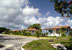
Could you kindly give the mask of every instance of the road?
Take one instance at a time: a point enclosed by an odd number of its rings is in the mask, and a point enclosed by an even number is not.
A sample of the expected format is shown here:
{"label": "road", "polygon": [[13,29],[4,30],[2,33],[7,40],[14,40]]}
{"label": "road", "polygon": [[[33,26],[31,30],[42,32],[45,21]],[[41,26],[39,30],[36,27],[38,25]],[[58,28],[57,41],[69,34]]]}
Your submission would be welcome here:
{"label": "road", "polygon": [[0,50],[21,50],[21,46],[24,44],[26,44],[26,43],[34,40],[38,40],[38,38],[26,37],[22,37],[18,36],[20,37],[16,36],[12,36],[4,35],[0,35],[0,44],[6,46],[2,48],[0,48]]}

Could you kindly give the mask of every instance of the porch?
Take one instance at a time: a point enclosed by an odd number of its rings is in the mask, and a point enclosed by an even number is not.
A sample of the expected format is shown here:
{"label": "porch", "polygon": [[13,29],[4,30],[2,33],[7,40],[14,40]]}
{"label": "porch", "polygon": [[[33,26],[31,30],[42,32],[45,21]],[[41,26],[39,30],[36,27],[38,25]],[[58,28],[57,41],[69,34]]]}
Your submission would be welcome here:
{"label": "porch", "polygon": [[43,29],[47,31],[45,32],[48,32],[48,36],[60,36],[62,35],[58,32],[62,27],[66,28],[66,30],[65,34],[68,35],[69,35],[70,30],[71,30],[70,26],[55,26],[57,27],[47,28]]}

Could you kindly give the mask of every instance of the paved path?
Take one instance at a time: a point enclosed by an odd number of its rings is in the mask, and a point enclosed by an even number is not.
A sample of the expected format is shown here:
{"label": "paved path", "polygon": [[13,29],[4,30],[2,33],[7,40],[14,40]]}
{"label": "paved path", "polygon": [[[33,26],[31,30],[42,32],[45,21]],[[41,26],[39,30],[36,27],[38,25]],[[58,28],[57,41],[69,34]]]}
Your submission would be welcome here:
{"label": "paved path", "polygon": [[2,44],[6,46],[4,48],[0,48],[0,50],[20,50],[20,47],[27,42],[35,40],[38,40],[38,38],[25,37],[12,36],[2,35],[0,35],[0,44]]}

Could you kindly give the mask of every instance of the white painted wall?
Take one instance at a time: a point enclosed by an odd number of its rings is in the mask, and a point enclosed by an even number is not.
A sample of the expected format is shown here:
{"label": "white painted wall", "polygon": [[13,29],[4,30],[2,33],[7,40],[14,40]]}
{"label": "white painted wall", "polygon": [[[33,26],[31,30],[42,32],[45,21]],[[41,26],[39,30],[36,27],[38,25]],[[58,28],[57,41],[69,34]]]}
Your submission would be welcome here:
{"label": "white painted wall", "polygon": [[53,29],[53,34],[56,34],[56,29]]}

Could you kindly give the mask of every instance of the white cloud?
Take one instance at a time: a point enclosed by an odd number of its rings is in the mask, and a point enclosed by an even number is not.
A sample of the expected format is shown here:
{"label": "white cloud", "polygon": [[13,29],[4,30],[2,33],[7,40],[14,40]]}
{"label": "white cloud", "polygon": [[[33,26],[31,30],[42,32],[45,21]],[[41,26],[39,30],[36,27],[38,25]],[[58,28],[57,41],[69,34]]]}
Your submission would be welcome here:
{"label": "white cloud", "polygon": [[39,23],[41,22],[37,20],[39,19],[37,19],[33,16],[34,17],[25,17],[24,19],[24,23],[27,25],[36,24],[34,23]]}
{"label": "white cloud", "polygon": [[[13,28],[22,29],[25,28],[24,25],[30,25],[30,24],[34,24],[36,20],[37,21],[37,19],[35,18],[35,16],[37,16],[41,14],[39,13],[39,9],[37,8],[30,7],[28,5],[29,4],[29,0],[0,0],[0,25],[2,27],[3,26],[3,27],[8,27],[13,29]],[[21,7],[24,6],[24,8]],[[28,22],[28,21],[30,21]],[[33,16],[34,16],[34,17]],[[32,17],[32,18],[31,18]],[[32,22],[33,21],[33,22]]]}
{"label": "white cloud", "polygon": [[23,9],[23,15],[28,16],[35,16],[40,15],[39,10],[38,8],[35,8],[27,6]]}
{"label": "white cloud", "polygon": [[72,19],[68,18],[56,17],[49,16],[47,17],[43,17],[45,18],[40,17],[37,21],[39,21],[39,22],[42,26],[42,28],[47,28],[55,26],[59,26],[66,25],[70,25],[72,28]]}
{"label": "white cloud", "polygon": [[[10,28],[18,27],[18,26],[20,27],[19,25],[21,25],[21,23],[22,21],[21,21],[21,18],[20,19],[18,19],[20,17],[20,15],[22,16],[21,14],[22,14],[21,7],[22,6],[22,3],[24,6],[25,4],[23,4],[24,3],[27,2],[28,0],[0,0],[0,26],[3,26],[3,27],[9,27]],[[17,24],[18,23],[18,21],[21,21],[20,24]],[[23,18],[23,17],[22,17]],[[11,24],[12,23],[12,24]]]}
{"label": "white cloud", "polygon": [[49,16],[50,12],[49,11],[44,15]]}
{"label": "white cloud", "polygon": [[[41,14],[39,13],[39,8],[34,8],[34,7],[31,7],[28,5],[29,4],[29,1],[28,0],[0,0],[0,25],[2,27],[3,26],[3,27],[7,27],[12,29],[24,29],[25,27],[31,25],[31,24],[40,23],[42,27],[42,28],[48,28],[48,27],[59,26],[59,25],[69,25],[72,26],[71,22],[72,23],[72,19],[69,18],[53,17],[52,16],[49,16],[49,14],[50,12],[48,12],[46,14],[47,17],[41,17],[44,15],[40,16]],[[37,17],[37,16],[39,16]],[[23,6],[23,7],[22,6]],[[22,7],[22,8],[21,8]]]}

